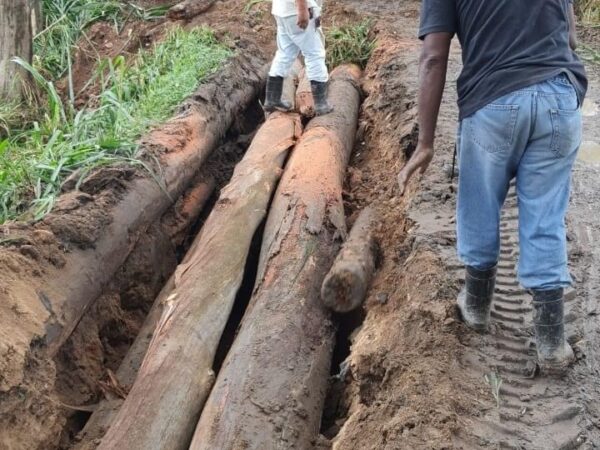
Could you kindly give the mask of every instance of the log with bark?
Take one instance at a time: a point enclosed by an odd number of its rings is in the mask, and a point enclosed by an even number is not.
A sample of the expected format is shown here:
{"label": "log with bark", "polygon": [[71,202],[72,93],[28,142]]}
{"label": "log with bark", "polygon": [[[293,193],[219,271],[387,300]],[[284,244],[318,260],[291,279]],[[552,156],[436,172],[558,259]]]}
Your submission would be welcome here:
{"label": "log with bark", "polygon": [[359,83],[360,69],[354,66],[345,66],[334,70],[328,98],[335,108],[333,113],[312,120],[295,148],[273,202],[266,225],[254,295],[245,314],[238,334],[222,368],[199,421],[190,450],[212,450],[296,448],[311,449],[318,434],[334,344],[334,329],[329,313],[319,298],[321,284],[337,253],[346,230],[342,197],[342,186],[346,167],[353,146],[360,101]]}
{"label": "log with bark", "polygon": [[157,449],[172,450],[187,449],[202,407],[214,381],[212,367],[216,351],[242,280],[250,245],[255,232],[265,216],[273,192],[282,172],[282,167],[301,130],[299,115],[276,113],[271,115],[257,133],[246,155],[236,168],[232,180],[222,191],[220,198],[205,224],[187,262],[178,268],[175,275],[173,290],[167,299],[164,310],[134,384],[113,424],[100,444],[99,449],[153,450]]}
{"label": "log with bark", "polygon": [[166,16],[172,20],[188,20],[207,11],[212,7],[216,0],[185,0],[170,8]]}
{"label": "log with bark", "polygon": [[33,36],[36,16],[35,12],[38,8],[32,7],[32,0],[0,0],[0,98],[19,100],[23,91],[22,82],[26,80],[28,76],[26,71],[11,60],[15,57],[19,57],[30,64],[33,54]]}
{"label": "log with bark", "polygon": [[333,266],[324,280],[321,290],[321,297],[325,305],[336,312],[345,313],[360,307],[364,301],[375,269],[377,246],[374,234],[374,227],[376,219],[374,208],[366,207],[359,215],[340,253],[336,258]]}
{"label": "log with bark", "polygon": [[[94,248],[75,249],[68,254],[65,265],[51,278],[38,287],[34,295],[43,295],[52,311],[47,320],[45,338],[49,354],[53,356],[70,335],[89,306],[100,294],[103,288],[126,259],[141,233],[151,224],[157,221],[190,184],[200,167],[220,141],[235,119],[257,96],[266,76],[261,59],[248,54],[238,56],[230,61],[218,75],[204,83],[188,100],[181,115],[150,133],[142,142],[141,153],[160,154],[161,185],[150,175],[137,177],[126,184],[122,198],[105,213],[110,219],[94,243]],[[53,215],[44,220],[52,230]]]}

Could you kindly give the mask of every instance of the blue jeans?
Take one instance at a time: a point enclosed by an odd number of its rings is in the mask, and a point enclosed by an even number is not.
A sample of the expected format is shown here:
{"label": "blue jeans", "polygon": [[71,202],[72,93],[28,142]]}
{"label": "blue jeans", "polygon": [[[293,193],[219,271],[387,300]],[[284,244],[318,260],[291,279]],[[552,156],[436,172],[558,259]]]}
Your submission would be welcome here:
{"label": "blue jeans", "polygon": [[464,264],[483,270],[493,266],[498,262],[500,243],[499,235],[500,213],[512,179],[516,177],[519,218],[520,253],[518,270],[520,283],[527,289],[547,290],[570,285],[572,281],[567,266],[566,232],[565,219],[569,201],[572,169],[582,137],[582,118],[576,93],[565,74],[555,78],[505,95],[462,121],[459,128],[459,184],[457,212],[458,255]]}

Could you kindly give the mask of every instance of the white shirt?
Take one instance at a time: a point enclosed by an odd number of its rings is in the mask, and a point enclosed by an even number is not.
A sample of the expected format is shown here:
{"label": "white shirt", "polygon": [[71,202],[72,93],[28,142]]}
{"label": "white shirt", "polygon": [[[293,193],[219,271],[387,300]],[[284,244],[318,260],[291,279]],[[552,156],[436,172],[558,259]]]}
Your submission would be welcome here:
{"label": "white shirt", "polygon": [[[297,9],[295,0],[273,0],[272,13],[273,15],[281,17],[287,17],[297,15]],[[316,0],[307,0],[308,7],[313,8],[320,7]]]}

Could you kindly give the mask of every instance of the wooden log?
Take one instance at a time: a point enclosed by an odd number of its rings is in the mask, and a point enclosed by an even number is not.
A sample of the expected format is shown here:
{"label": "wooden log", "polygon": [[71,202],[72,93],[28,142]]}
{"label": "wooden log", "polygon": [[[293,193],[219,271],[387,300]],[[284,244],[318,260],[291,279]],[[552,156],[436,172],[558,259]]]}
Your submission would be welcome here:
{"label": "wooden log", "polygon": [[373,229],[376,219],[374,209],[366,206],[359,215],[340,253],[337,257],[333,266],[324,281],[321,290],[321,297],[325,305],[334,311],[342,313],[351,311],[361,306],[365,299],[375,268],[377,246]]}
{"label": "wooden log", "polygon": [[[120,365],[115,375],[116,382],[126,392],[130,391],[147,350],[158,322],[162,314],[165,305],[174,288],[174,274],[163,287],[153,304],[137,336]],[[99,403],[77,437],[77,443],[73,445],[72,450],[92,450],[96,448],[113,421],[124,401],[124,397],[108,395]],[[180,243],[182,234],[196,221],[215,187],[215,179],[210,177],[200,181],[186,192],[182,197],[179,214],[182,219],[173,226],[167,227],[170,240],[175,244]],[[186,263],[193,252],[189,250],[182,262]],[[197,246],[199,240],[197,236],[191,247]]]}
{"label": "wooden log", "polygon": [[[165,285],[158,296],[145,320],[143,325],[115,375],[118,382],[127,392],[131,390],[140,367],[168,299],[174,291],[175,285],[175,273]],[[78,436],[78,442],[72,450],[92,450],[97,448],[99,441],[105,434],[113,422],[125,399],[118,397],[113,397],[102,400]],[[202,207],[207,199],[207,195],[214,186],[214,180],[210,179],[190,189],[189,196],[195,198],[198,206]],[[298,60],[294,65],[292,75],[285,80],[284,95],[293,101],[297,77],[301,66]],[[201,233],[199,233],[194,240],[182,262],[186,264],[194,253],[201,241]],[[194,202],[186,203],[184,213],[197,215],[198,211],[192,212],[188,211],[195,208]]]}
{"label": "wooden log", "polygon": [[212,7],[216,0],[185,0],[170,8],[167,14],[167,17],[172,20],[188,20],[207,11]]}
{"label": "wooden log", "polygon": [[174,246],[179,246],[183,244],[188,234],[191,220],[195,222],[198,217],[215,190],[216,184],[215,178],[209,175],[204,177],[181,196],[172,210],[161,219],[162,226],[168,234]]}
{"label": "wooden log", "polygon": [[302,70],[299,76],[299,83],[298,88],[296,92],[296,107],[298,111],[303,117],[310,118],[314,117],[315,115],[314,99],[313,99],[310,81],[308,80],[305,69]]}
{"label": "wooden log", "polygon": [[176,270],[173,292],[168,297],[164,310],[134,384],[113,424],[100,444],[99,449],[153,450],[157,449],[172,450],[187,449],[202,407],[214,381],[212,367],[216,351],[242,280],[248,252],[254,233],[264,218],[273,192],[282,172],[282,167],[301,130],[299,115],[276,113],[271,115],[257,133],[246,155],[236,168],[231,181],[222,191],[218,202],[203,227],[199,238],[188,261]]}
{"label": "wooden log", "polygon": [[[161,159],[162,187],[150,176],[138,177],[127,184],[123,198],[106,213],[111,219],[103,230],[92,248],[72,251],[68,256],[65,265],[32,294],[36,296],[43,295],[52,313],[45,324],[46,332],[40,334],[45,337],[49,355],[53,356],[70,335],[89,306],[98,296],[131,251],[139,235],[152,223],[156,222],[188,186],[202,164],[217,145],[234,120],[258,94],[265,76],[262,62],[251,56],[240,55],[227,64],[219,74],[202,85],[185,104],[185,113],[153,131],[142,142],[142,151],[160,149]],[[52,229],[52,214],[44,220]]]}
{"label": "wooden log", "polygon": [[319,298],[321,284],[337,253],[346,230],[342,197],[342,186],[347,162],[353,146],[360,101],[358,82],[361,70],[353,65],[337,68],[332,75],[329,98],[335,109],[333,113],[312,120],[295,148],[273,202],[266,225],[255,291],[238,333],[199,421],[190,450],[272,449],[285,448],[310,449],[318,435],[334,343],[334,329],[329,313]]}

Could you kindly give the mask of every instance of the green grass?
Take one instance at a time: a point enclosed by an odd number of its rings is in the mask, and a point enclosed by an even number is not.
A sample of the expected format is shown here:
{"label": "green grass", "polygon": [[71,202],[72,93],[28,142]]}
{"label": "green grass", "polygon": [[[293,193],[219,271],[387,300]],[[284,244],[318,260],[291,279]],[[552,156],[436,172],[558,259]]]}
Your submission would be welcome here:
{"label": "green grass", "polygon": [[327,60],[329,67],[333,68],[341,64],[348,63],[356,63],[364,69],[375,47],[375,41],[371,35],[371,31],[372,23],[368,19],[360,23],[338,27],[333,27],[326,29],[327,56]]}
{"label": "green grass", "polygon": [[587,25],[596,26],[600,27],[600,1],[596,0],[576,0],[575,4],[577,13],[579,17],[583,24]]}
{"label": "green grass", "polygon": [[578,49],[578,53],[582,59],[586,62],[590,64],[600,65],[600,52],[592,47],[586,45],[580,44]]}
{"label": "green grass", "polygon": [[130,19],[148,20],[164,16],[169,7],[163,6],[146,10],[129,3],[116,0],[40,0],[42,4],[43,25],[34,40],[34,66],[46,77],[55,80],[66,75],[71,65],[71,53],[80,38],[85,35],[86,28],[93,23],[99,21],[108,21],[119,27],[124,22]]}
{"label": "green grass", "polygon": [[129,64],[122,56],[101,62],[97,68],[102,90],[98,97],[91,99],[90,104],[77,111],[62,101],[51,81],[47,81],[40,72],[23,61],[17,61],[31,72],[35,80],[45,92],[46,102],[43,115],[30,128],[20,131],[13,130],[9,136],[0,141],[0,222],[17,218],[40,218],[51,210],[63,180],[76,170],[83,176],[94,167],[119,161],[135,163],[136,141],[145,130],[171,116],[176,105],[193,92],[201,80],[218,69],[232,52],[218,41],[209,29],[197,29],[190,32],[175,28],[163,41],[147,51],[143,51]]}

